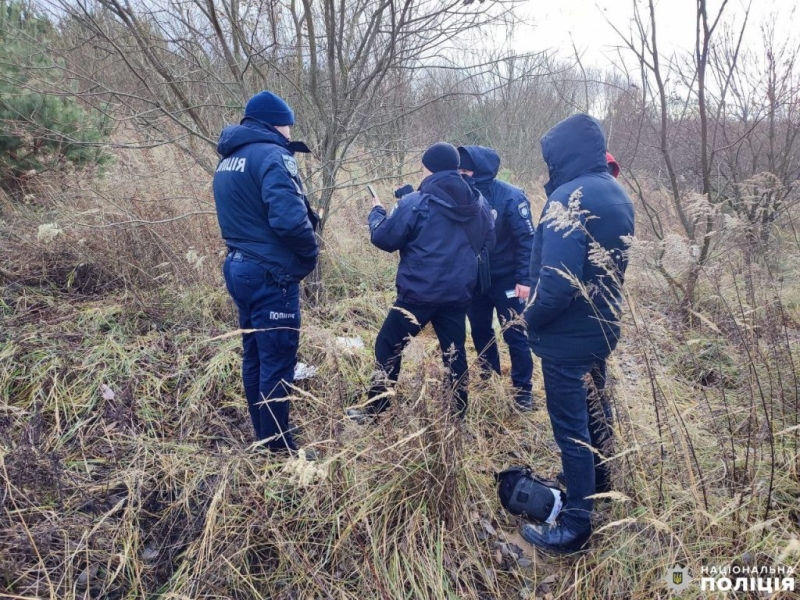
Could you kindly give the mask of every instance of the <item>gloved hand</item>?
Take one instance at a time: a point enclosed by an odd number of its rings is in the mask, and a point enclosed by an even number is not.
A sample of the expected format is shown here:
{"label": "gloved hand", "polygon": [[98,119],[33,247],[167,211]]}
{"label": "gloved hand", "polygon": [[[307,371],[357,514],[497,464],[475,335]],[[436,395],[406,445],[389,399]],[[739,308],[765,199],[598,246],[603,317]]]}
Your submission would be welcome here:
{"label": "gloved hand", "polygon": [[412,193],[415,189],[410,184],[406,184],[402,186],[395,189],[394,194],[395,198],[399,199],[408,194]]}

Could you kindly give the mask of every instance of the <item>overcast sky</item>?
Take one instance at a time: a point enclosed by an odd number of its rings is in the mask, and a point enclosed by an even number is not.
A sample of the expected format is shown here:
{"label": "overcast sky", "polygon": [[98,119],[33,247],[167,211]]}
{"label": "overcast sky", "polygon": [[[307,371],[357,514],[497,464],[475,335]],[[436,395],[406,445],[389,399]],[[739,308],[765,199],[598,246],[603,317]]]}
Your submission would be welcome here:
{"label": "overcast sky", "polygon": [[[612,21],[615,27],[625,32],[629,31],[633,14],[633,0],[526,0],[519,13],[534,22],[533,32],[521,27],[516,33],[513,44],[517,52],[537,50],[554,49],[566,57],[573,54],[572,43],[582,52],[585,65],[607,67],[618,59],[614,45],[619,45],[619,37],[605,19]],[[659,42],[665,54],[677,50],[691,50],[694,44],[696,0],[660,0],[655,3]],[[800,18],[797,14],[798,0],[752,0],[746,38],[749,44],[760,45],[762,23],[774,14],[779,15],[777,35],[783,38],[790,37],[800,42],[800,33],[797,28]],[[726,9],[727,22],[740,26],[743,21],[748,0],[729,0]],[[710,13],[715,14],[721,4],[721,0],[709,0]],[[646,1],[639,0],[642,9],[646,12]]]}

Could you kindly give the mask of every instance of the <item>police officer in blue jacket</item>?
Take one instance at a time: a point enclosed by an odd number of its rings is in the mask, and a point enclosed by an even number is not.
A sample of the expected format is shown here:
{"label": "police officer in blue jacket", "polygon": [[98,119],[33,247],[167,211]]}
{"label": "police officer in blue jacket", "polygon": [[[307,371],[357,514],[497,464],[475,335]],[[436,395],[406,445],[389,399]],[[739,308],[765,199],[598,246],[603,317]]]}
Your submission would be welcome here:
{"label": "police officer in blue jacket", "polygon": [[377,198],[368,219],[372,243],[386,252],[400,251],[400,261],[396,277],[397,299],[382,325],[375,344],[375,357],[380,371],[368,393],[368,402],[365,406],[348,409],[348,415],[357,422],[381,412],[389,406],[387,386],[395,383],[399,374],[403,349],[411,337],[416,336],[428,323],[432,324],[440,343],[443,361],[448,370],[455,397],[455,412],[463,418],[467,408],[467,364],[465,348],[466,327],[465,316],[477,281],[478,257],[483,248],[494,245],[494,225],[488,205],[458,174],[459,156],[455,146],[438,142],[425,151],[422,158],[425,177],[417,191],[404,196],[389,216]]}
{"label": "police officer in blue jacket", "polygon": [[541,359],[548,411],[556,442],[560,446],[567,501],[557,524],[550,526],[523,524],[520,532],[526,540],[540,548],[559,553],[579,551],[591,535],[592,495],[609,490],[608,467],[589,447],[608,454],[612,435],[610,406],[604,392],[606,384],[606,359],[616,346],[620,333],[621,290],[627,265],[626,241],[634,232],[634,208],[626,193],[609,172],[606,159],[606,139],[600,124],[587,114],[576,114],[557,124],[541,140],[542,153],[551,175],[545,187],[548,198],[536,230],[531,261],[531,273],[534,296],[525,314],[531,348]]}
{"label": "police officer in blue jacket", "polygon": [[317,263],[318,247],[315,231],[318,220],[304,193],[294,153],[309,151],[305,144],[291,141],[291,128],[294,124],[294,113],[283,99],[268,91],[261,91],[248,101],[241,124],[226,127],[221,134],[217,149],[222,157],[214,174],[213,188],[220,230],[229,250],[223,268],[227,288],[238,309],[240,328],[258,330],[243,334],[243,352],[242,375],[249,410],[257,440],[272,451],[284,453],[297,449],[289,428],[289,385],[293,383],[300,329],[299,282],[314,269]]}
{"label": "police officer in blue jacket", "polygon": [[482,369],[486,375],[492,371],[500,375],[500,357],[493,327],[494,311],[503,327],[503,337],[509,349],[512,383],[515,389],[515,403],[519,410],[532,411],[532,380],[533,362],[524,326],[519,317],[530,294],[530,257],[534,231],[531,221],[530,204],[522,189],[496,178],[500,167],[500,157],[493,149],[481,146],[463,146],[458,148],[460,156],[460,170],[475,186],[490,205],[495,220],[496,244],[488,254],[488,287],[477,291],[473,297],[468,313],[474,345],[480,356]]}

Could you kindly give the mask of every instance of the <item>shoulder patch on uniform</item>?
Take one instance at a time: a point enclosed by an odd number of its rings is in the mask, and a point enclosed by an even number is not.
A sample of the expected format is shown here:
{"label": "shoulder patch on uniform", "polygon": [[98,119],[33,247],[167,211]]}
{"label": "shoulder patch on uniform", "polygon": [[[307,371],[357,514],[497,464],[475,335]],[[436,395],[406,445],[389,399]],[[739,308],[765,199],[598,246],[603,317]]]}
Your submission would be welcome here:
{"label": "shoulder patch on uniform", "polygon": [[298,166],[295,158],[291,155],[283,154],[282,156],[284,164],[286,168],[289,172],[291,176],[296,177],[298,174]]}
{"label": "shoulder patch on uniform", "polygon": [[518,204],[518,210],[520,215],[525,219],[529,219],[530,217],[530,213],[529,206],[527,202],[522,202]]}

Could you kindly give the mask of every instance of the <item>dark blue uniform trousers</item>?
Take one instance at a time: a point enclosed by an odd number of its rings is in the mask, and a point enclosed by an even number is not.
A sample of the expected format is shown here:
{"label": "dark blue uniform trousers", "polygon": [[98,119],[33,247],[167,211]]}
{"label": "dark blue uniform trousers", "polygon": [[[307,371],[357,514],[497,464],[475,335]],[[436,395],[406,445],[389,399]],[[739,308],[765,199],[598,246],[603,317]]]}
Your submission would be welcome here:
{"label": "dark blue uniform trousers", "polygon": [[[514,289],[516,284],[512,280],[493,282],[487,294],[476,294],[473,298],[468,312],[473,342],[480,357],[480,364],[485,373],[493,371],[500,375],[500,356],[492,324],[495,310],[502,326],[507,321],[514,319],[524,310],[525,304],[518,298],[507,298],[505,291]],[[511,377],[513,386],[517,389],[516,400],[520,403],[531,403],[533,361],[524,324],[516,324],[509,327],[504,327],[502,336],[508,346],[511,362]]]}
{"label": "dark blue uniform trousers", "polygon": [[[454,392],[456,414],[463,417],[466,411],[468,399],[467,386],[468,382],[465,344],[466,332],[465,318],[467,309],[466,305],[415,305],[397,301],[390,310],[378,334],[375,344],[375,358],[382,372],[374,381],[367,396],[372,399],[386,392],[388,383],[394,384],[397,380],[401,368],[402,352],[412,337],[416,336],[427,324],[431,322],[440,344],[443,362],[448,371],[449,380]],[[389,407],[389,398],[384,396],[376,400],[371,405],[372,410],[379,412]]]}
{"label": "dark blue uniform trousers", "polygon": [[562,466],[567,488],[567,501],[560,518],[562,523],[579,532],[588,530],[591,526],[591,513],[593,509],[593,500],[586,498],[596,493],[609,491],[608,466],[599,464],[602,459],[583,444],[593,447],[608,457],[612,440],[612,410],[605,394],[606,378],[606,361],[602,359],[590,360],[578,365],[566,365],[542,358],[542,370],[548,411],[555,439],[561,451]]}
{"label": "dark blue uniform trousers", "polygon": [[299,339],[300,319],[299,286],[296,282],[280,286],[259,263],[237,251],[229,253],[222,268],[228,291],[238,308],[240,328],[260,330],[243,334],[242,377],[249,410],[257,440],[266,441],[265,446],[272,450],[296,449],[289,428],[289,384],[293,384]]}

